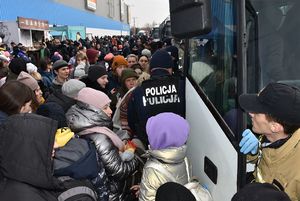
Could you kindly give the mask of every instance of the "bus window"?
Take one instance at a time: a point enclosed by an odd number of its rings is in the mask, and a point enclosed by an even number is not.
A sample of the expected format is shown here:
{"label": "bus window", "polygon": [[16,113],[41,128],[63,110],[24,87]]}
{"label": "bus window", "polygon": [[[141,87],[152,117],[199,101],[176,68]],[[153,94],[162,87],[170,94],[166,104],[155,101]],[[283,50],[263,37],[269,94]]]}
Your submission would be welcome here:
{"label": "bus window", "polygon": [[257,13],[249,1],[246,5],[246,22],[247,44],[247,49],[246,47],[247,55],[247,81],[246,79],[247,85],[247,93],[257,93],[259,90],[259,86],[260,80],[259,76],[260,70],[259,72],[258,57],[258,44],[257,37],[258,33],[257,24]]}
{"label": "bus window", "polygon": [[[299,11],[300,7],[300,1],[298,0],[275,1],[253,0],[249,0],[256,12],[258,25],[258,35],[255,42],[258,42],[258,55],[259,57],[258,62],[261,74],[259,81],[260,85],[260,89],[271,82],[282,82],[294,84],[299,86],[300,83],[298,66],[300,62],[300,45],[299,38],[300,32],[299,19],[300,15]],[[251,52],[247,53],[251,55]]]}
{"label": "bus window", "polygon": [[196,82],[202,89],[231,129],[235,131],[237,126],[236,122],[237,102],[237,62],[236,57],[237,53],[236,42],[236,33],[235,14],[233,6],[234,0],[229,1],[213,1],[212,8],[214,11],[212,15],[212,30],[209,34],[198,37],[195,37],[189,40],[189,68],[188,72]]}

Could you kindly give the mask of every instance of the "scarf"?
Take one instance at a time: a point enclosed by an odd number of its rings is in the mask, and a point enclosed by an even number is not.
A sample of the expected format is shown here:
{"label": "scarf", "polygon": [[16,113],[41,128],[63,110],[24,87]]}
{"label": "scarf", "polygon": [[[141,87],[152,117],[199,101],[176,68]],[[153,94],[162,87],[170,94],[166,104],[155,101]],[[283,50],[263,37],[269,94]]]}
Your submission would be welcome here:
{"label": "scarf", "polygon": [[93,133],[100,133],[105,135],[111,139],[113,143],[119,150],[119,151],[123,152],[125,148],[125,144],[123,142],[113,131],[106,127],[102,127],[96,126],[97,127],[88,128],[84,130],[77,134],[81,135],[85,135]]}

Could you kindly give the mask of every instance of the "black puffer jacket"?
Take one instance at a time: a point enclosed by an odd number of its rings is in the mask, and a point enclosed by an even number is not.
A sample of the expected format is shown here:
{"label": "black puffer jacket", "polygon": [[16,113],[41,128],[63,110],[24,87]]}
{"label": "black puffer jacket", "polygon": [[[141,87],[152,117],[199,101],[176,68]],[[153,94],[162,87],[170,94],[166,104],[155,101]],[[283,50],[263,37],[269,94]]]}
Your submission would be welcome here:
{"label": "black puffer jacket", "polygon": [[5,123],[0,126],[0,160],[1,172],[5,178],[0,183],[0,201],[53,201],[57,199],[49,192],[60,189],[59,183],[57,179],[53,177],[52,158],[51,159],[57,125],[56,121],[40,116],[33,114],[17,114],[9,117]]}
{"label": "black puffer jacket", "polygon": [[[123,190],[126,178],[130,175],[137,169],[138,163],[136,158],[130,161],[122,161],[119,152],[118,148],[114,145],[111,139],[104,134],[98,133],[92,133],[85,136],[93,140],[96,146],[99,158],[103,162],[107,176],[108,176],[110,185],[110,199],[108,200],[114,201],[123,200]],[[99,126],[103,126],[108,127],[112,123],[110,118],[101,110],[94,107],[81,102],[77,102],[77,104],[71,107],[66,114],[67,122],[70,128],[75,132],[80,132],[88,128]]]}
{"label": "black puffer jacket", "polygon": [[68,97],[63,94],[62,94],[61,90],[58,89],[58,90],[53,91],[53,93],[51,93],[48,97],[46,101],[46,103],[52,102],[56,103],[63,108],[64,112],[68,112],[67,111],[70,107],[76,103],[73,99]]}

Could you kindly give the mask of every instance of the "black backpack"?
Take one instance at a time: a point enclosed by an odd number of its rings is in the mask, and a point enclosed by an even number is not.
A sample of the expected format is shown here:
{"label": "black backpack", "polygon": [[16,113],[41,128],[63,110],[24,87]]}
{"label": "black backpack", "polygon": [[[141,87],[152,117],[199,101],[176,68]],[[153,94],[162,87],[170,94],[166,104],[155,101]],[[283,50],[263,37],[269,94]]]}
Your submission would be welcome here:
{"label": "black backpack", "polygon": [[92,179],[98,176],[98,165],[95,145],[92,141],[81,138],[72,138],[65,146],[55,151],[54,164],[54,176],[59,177],[63,176],[67,176],[71,177],[75,179]]}
{"label": "black backpack", "polygon": [[59,177],[60,182],[61,180],[65,190],[62,191],[55,194],[58,200],[59,201],[97,201],[97,194],[92,183],[88,180],[77,180],[73,179],[70,177]]}

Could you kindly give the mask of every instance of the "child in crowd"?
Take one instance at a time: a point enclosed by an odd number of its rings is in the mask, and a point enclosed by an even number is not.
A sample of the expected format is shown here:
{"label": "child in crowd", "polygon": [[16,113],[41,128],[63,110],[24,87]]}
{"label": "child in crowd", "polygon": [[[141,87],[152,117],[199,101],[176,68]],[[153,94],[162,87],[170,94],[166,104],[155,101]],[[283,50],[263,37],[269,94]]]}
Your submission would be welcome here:
{"label": "child in crowd", "polygon": [[173,177],[177,179],[177,182],[183,185],[188,182],[185,159],[186,155],[186,150],[187,148],[185,144],[188,138],[189,132],[189,125],[187,121],[179,115],[169,112],[165,112],[149,118],[146,125],[146,130],[150,145],[148,153],[148,159],[144,167],[140,188],[139,201],[154,201],[155,199],[157,189],[164,183],[172,181],[171,178],[167,178],[167,176],[153,167],[154,166],[161,166],[169,172]]}

